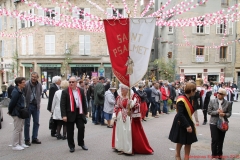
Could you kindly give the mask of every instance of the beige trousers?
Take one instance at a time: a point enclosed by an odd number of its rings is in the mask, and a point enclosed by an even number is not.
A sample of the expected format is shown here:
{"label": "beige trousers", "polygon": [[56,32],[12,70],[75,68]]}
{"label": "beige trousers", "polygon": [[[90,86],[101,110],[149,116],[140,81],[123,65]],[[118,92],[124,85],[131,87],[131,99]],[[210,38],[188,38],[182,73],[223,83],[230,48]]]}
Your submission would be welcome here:
{"label": "beige trousers", "polygon": [[22,135],[23,131],[24,119],[22,119],[16,116],[12,116],[13,120],[14,120],[13,125],[14,123],[13,137],[12,146],[15,147],[19,144],[20,145],[22,145],[22,137],[23,139]]}
{"label": "beige trousers", "polygon": [[198,114],[197,109],[194,113],[195,122],[199,122],[198,118]]}

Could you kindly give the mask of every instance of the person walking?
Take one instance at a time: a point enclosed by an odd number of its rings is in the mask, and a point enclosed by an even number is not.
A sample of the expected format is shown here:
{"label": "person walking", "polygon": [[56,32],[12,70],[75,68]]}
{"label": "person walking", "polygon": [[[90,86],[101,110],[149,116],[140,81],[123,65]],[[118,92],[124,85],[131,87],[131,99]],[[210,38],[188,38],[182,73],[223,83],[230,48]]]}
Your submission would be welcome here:
{"label": "person walking", "polygon": [[31,75],[31,79],[25,83],[27,84],[23,90],[24,95],[26,99],[26,105],[29,111],[30,117],[26,119],[25,120],[24,130],[25,144],[29,146],[31,145],[30,138],[30,125],[31,115],[33,119],[32,139],[32,143],[35,144],[41,144],[41,142],[38,138],[39,122],[40,111],[41,97],[42,91],[42,87],[41,83],[38,82],[39,76],[37,72],[32,72]]}
{"label": "person walking", "polygon": [[75,151],[74,134],[74,130],[75,126],[74,125],[76,124],[78,131],[78,144],[83,150],[87,150],[89,149],[85,146],[84,139],[85,126],[87,114],[86,98],[85,100],[84,90],[78,87],[77,86],[77,81],[76,77],[71,77],[69,80],[69,87],[66,89],[62,91],[61,99],[60,103],[62,120],[67,123],[67,139],[69,148],[71,153]]}
{"label": "person walking", "polygon": [[44,98],[44,93],[47,99],[48,98],[47,91],[46,82],[43,82],[42,87],[42,98]]}
{"label": "person walking", "polygon": [[[54,95],[54,97],[52,103],[52,109],[51,111],[53,115],[53,120],[54,118],[55,122],[53,122],[57,124],[57,134],[56,136],[58,140],[61,139],[65,140],[66,138],[66,122],[65,122],[62,120],[60,104],[62,92],[62,90],[67,89],[69,85],[68,81],[64,80],[65,81],[62,81],[60,86],[61,88],[61,89],[56,91]],[[63,125],[63,137],[60,133],[62,127]]]}
{"label": "person walking", "polygon": [[104,112],[104,117],[107,121],[107,128],[112,128],[111,122],[114,106],[116,102],[114,95],[115,90],[116,92],[116,87],[113,85],[115,84],[111,85],[109,89],[105,92],[104,108],[103,110]]}
{"label": "person walking", "polygon": [[180,154],[182,146],[185,145],[185,154],[184,160],[188,160],[189,158],[191,148],[191,144],[197,141],[197,138],[194,123],[192,119],[192,116],[194,112],[194,109],[191,103],[191,97],[194,96],[196,90],[196,86],[194,83],[188,82],[185,87],[184,90],[184,95],[178,97],[177,102],[177,107],[176,109],[177,113],[174,118],[172,126],[170,131],[169,138],[172,142],[176,143],[176,160],[181,160],[181,154]]}
{"label": "person walking", "polygon": [[160,96],[158,90],[159,84],[157,83],[153,83],[153,85],[151,89],[152,90],[152,94],[151,97],[152,97],[151,101],[151,105],[152,117],[159,118],[156,114],[157,114],[157,110],[159,105],[158,106],[159,99],[160,101]]}
{"label": "person walking", "polygon": [[1,87],[2,91],[2,98],[5,98],[6,96],[7,86],[5,82],[3,82]]}
{"label": "person walking", "polygon": [[176,88],[175,90],[176,85],[175,82],[172,82],[170,88],[170,97],[169,97],[172,101],[171,107],[170,105],[171,110],[173,110],[173,107],[176,95]]}
{"label": "person walking", "polygon": [[203,88],[203,93],[201,99],[202,97],[201,101],[202,99],[202,109],[204,117],[204,121],[202,125],[206,125],[207,121],[207,113],[208,107],[212,93],[212,92],[213,91],[209,90],[209,86],[206,84],[203,85],[204,90]]}
{"label": "person walking", "polygon": [[98,79],[97,77],[93,77],[92,79],[92,83],[89,87],[90,101],[92,108],[92,123],[96,124],[94,123],[96,123],[95,115],[96,109],[96,105],[94,103],[94,89],[97,83]]}
{"label": "person walking", "polygon": [[223,153],[223,144],[226,132],[222,131],[217,127],[217,123],[220,117],[221,118],[225,119],[223,120],[228,122],[228,118],[231,116],[232,112],[232,102],[228,102],[228,101],[224,99],[227,93],[225,89],[221,88],[219,88],[216,99],[212,99],[209,104],[208,107],[208,114],[211,116],[210,121],[211,140],[211,146],[212,154],[212,158],[215,158],[222,159]]}
{"label": "person walking", "polygon": [[22,91],[25,86],[25,78],[23,77],[18,77],[15,79],[15,83],[16,85],[14,88],[12,92],[11,100],[8,107],[8,114],[13,117],[14,123],[13,121],[14,127],[13,135],[12,148],[13,150],[17,150],[19,151],[29,147],[23,143],[22,142],[22,136],[24,121],[25,120],[20,117],[19,116],[19,110],[25,108],[25,98]]}
{"label": "person walking", "polygon": [[150,83],[149,85],[148,81],[146,81],[146,88],[143,90],[146,92],[147,96],[147,108],[146,117],[148,117],[149,109],[152,97],[151,98],[152,92],[152,90],[150,88]]}
{"label": "person walking", "polygon": [[136,92],[137,95],[139,96],[141,101],[140,100],[140,105],[141,119],[144,121],[146,121],[145,116],[146,116],[147,108],[147,102],[146,104],[147,95],[145,91],[144,90],[144,85],[143,83],[139,83],[138,86],[139,88]]}
{"label": "person walking", "polygon": [[99,124],[100,123],[102,124],[100,125],[105,125],[104,122],[104,111],[103,113],[104,97],[105,89],[103,84],[105,80],[105,78],[103,77],[99,77],[99,81],[95,87],[94,90],[94,105],[96,105],[95,120],[95,125]]}
{"label": "person walking", "polygon": [[[52,84],[50,88],[49,89],[49,96],[47,109],[50,113],[52,110],[52,103],[56,90],[57,92],[60,88],[61,81],[61,77],[59,76],[54,76],[52,79]],[[57,123],[54,123],[51,130],[51,135],[52,137],[56,137]]]}
{"label": "person walking", "polygon": [[161,90],[163,103],[163,113],[168,114],[170,113],[168,113],[167,102],[170,97],[169,98],[170,94],[170,89],[168,85],[168,83],[169,82],[165,81],[163,86],[162,86],[160,90]]}

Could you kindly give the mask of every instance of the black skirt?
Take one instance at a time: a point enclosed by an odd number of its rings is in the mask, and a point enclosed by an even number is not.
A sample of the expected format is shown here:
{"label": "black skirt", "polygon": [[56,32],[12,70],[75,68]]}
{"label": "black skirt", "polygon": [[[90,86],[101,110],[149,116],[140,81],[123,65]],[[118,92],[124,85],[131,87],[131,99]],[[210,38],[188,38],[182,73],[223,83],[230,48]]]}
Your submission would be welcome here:
{"label": "black skirt", "polygon": [[176,114],[175,118],[174,118],[171,130],[170,129],[169,140],[170,140],[175,143],[179,143],[184,145],[188,144],[186,145],[191,145],[192,143],[197,142],[197,136],[196,138],[195,128],[193,123],[190,119],[190,121],[188,121],[193,130],[192,133],[187,132],[187,129],[185,127],[181,126],[181,122],[179,120],[179,116],[180,115]]}

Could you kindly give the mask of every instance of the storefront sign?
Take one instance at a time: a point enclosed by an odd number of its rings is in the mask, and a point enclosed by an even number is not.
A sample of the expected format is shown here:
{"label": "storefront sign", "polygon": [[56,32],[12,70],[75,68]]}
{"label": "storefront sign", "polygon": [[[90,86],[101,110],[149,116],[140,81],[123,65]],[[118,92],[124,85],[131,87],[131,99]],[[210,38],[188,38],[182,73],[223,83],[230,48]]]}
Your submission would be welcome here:
{"label": "storefront sign", "polygon": [[5,69],[12,69],[13,67],[13,65],[11,64],[5,64]]}
{"label": "storefront sign", "polygon": [[196,55],[196,62],[204,62],[205,61],[204,56],[205,55]]}
{"label": "storefront sign", "polygon": [[70,67],[100,67],[100,64],[69,64]]}
{"label": "storefront sign", "polygon": [[103,68],[102,66],[98,68],[98,72],[99,78],[101,76],[105,77],[105,71],[104,66]]}
{"label": "storefront sign", "polygon": [[38,64],[39,67],[61,67],[61,64]]}

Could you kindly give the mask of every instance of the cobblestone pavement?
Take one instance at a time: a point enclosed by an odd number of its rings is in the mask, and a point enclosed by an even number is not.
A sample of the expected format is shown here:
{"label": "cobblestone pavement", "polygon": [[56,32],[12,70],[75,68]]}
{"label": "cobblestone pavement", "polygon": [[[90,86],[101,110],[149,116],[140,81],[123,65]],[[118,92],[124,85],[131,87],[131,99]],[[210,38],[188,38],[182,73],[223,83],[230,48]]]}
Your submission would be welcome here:
{"label": "cobblestone pavement", "polygon": [[[175,110],[168,115],[162,115],[158,118],[154,118],[150,117],[146,122],[143,122],[143,127],[148,138],[150,144],[154,151],[154,155],[139,155],[137,154],[133,156],[119,155],[111,149],[111,143],[112,129],[110,129],[105,126],[95,125],[89,119],[85,132],[85,143],[89,150],[87,151],[82,150],[80,147],[76,147],[76,151],[74,153],[70,153],[66,140],[58,140],[50,136],[50,131],[48,128],[48,123],[50,114],[47,110],[47,99],[43,99],[41,106],[40,120],[39,139],[43,142],[40,145],[34,144],[29,148],[22,151],[14,151],[7,145],[10,145],[12,139],[13,121],[11,117],[7,115],[7,108],[3,108],[4,116],[3,127],[0,131],[0,159],[3,160],[54,160],[52,159],[61,160],[71,159],[92,160],[112,160],[131,159],[166,160],[174,159],[175,152],[174,150],[176,145],[168,140],[169,131],[175,114]],[[240,135],[239,137],[240,129],[240,102],[235,102],[233,106],[233,113],[230,119],[230,129],[227,131],[224,144],[224,154],[227,158],[225,159],[234,159],[234,155],[239,155],[240,151]],[[211,141],[209,125],[201,125],[197,127],[197,132],[198,142],[192,145],[191,155],[191,159],[210,159],[211,149],[210,147]],[[203,116],[201,111],[199,109],[199,120],[203,122]],[[31,126],[32,128],[32,121]]]}

